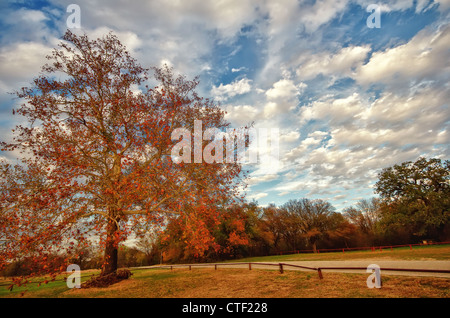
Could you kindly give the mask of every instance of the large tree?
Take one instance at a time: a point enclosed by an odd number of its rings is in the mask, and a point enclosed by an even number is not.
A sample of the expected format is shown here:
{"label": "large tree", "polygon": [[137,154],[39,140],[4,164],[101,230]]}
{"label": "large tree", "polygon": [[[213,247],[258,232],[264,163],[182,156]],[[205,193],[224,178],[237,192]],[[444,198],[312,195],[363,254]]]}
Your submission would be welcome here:
{"label": "large tree", "polygon": [[414,162],[409,161],[386,168],[381,171],[379,175],[379,180],[375,186],[376,193],[379,193],[384,202],[382,215],[384,223],[397,226],[397,227],[410,228],[413,235],[417,237],[425,237],[430,236],[434,238],[438,238],[440,234],[450,221],[450,161],[435,158],[427,159],[422,157]]}
{"label": "large tree", "polygon": [[[233,197],[240,177],[241,167],[236,163],[204,162],[188,163],[172,160],[172,132],[179,127],[194,132],[194,120],[201,121],[202,132],[209,128],[223,130],[229,125],[224,119],[224,112],[213,101],[199,97],[195,91],[198,81],[175,75],[172,69],[166,66],[152,69],[157,86],[150,89],[146,84],[149,73],[133,59],[113,33],[95,40],[67,31],[61,43],[48,58],[50,63],[43,66],[41,75],[34,79],[31,87],[24,87],[16,95],[26,101],[14,113],[22,116],[28,124],[17,126],[14,131],[14,139],[10,142],[2,142],[3,151],[20,151],[22,155],[19,164],[2,163],[0,215],[1,237],[0,263],[5,263],[27,254],[36,262],[47,262],[49,253],[58,253],[97,235],[104,247],[103,275],[115,272],[117,268],[118,246],[135,228],[140,234],[145,225],[163,220],[164,216],[175,216],[181,218],[186,238],[199,254],[207,249],[212,236],[205,224],[214,219],[221,204]],[[201,139],[200,148],[191,150],[192,157],[205,148],[207,141]],[[190,153],[183,147],[183,157]]]}

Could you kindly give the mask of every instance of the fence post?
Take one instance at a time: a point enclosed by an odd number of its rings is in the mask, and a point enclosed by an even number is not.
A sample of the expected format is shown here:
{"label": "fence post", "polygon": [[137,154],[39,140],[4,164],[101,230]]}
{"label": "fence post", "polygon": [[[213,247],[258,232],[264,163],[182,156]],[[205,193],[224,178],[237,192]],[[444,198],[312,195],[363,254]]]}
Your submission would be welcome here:
{"label": "fence post", "polygon": [[281,263],[279,263],[279,266],[280,274],[283,274],[284,270],[283,272],[283,264]]}
{"label": "fence post", "polygon": [[252,263],[248,263],[249,269],[250,271],[252,269],[251,264]]}
{"label": "fence post", "polygon": [[345,253],[344,248],[342,250],[343,253]]}
{"label": "fence post", "polygon": [[191,265],[189,265],[189,270],[191,270]]}
{"label": "fence post", "polygon": [[214,265],[215,269],[216,271],[217,269],[217,264]]}
{"label": "fence post", "polygon": [[410,249],[411,251],[412,249],[412,245],[409,245]]}
{"label": "fence post", "polygon": [[320,268],[317,268],[318,273],[319,277],[319,279],[323,279],[323,277],[322,272]]}

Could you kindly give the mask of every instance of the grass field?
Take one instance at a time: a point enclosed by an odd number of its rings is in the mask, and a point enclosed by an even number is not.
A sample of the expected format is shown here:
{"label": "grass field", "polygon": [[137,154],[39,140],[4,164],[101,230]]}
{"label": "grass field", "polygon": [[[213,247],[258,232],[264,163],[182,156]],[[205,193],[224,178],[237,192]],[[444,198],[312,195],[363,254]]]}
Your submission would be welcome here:
{"label": "grass field", "polygon": [[[130,279],[122,281],[107,288],[73,289],[67,289],[65,282],[52,282],[39,288],[32,287],[21,297],[36,297],[53,298],[57,297],[108,298],[244,298],[352,298],[368,297],[397,298],[450,298],[450,279],[442,278],[387,276],[383,276],[383,285],[381,289],[369,289],[366,284],[367,275],[359,274],[325,273],[323,280],[319,279],[316,273],[293,271],[285,271],[282,275],[278,271],[257,269],[252,270],[236,269],[221,269],[216,271],[209,268],[197,268],[193,270],[181,269],[172,270],[152,269],[136,271]],[[5,290],[0,291],[0,297],[20,297],[21,287],[10,292]]]}
{"label": "grass field", "polygon": [[[54,281],[37,288],[37,284],[30,284],[25,287],[15,287],[11,293],[4,287],[0,287],[0,297],[22,297],[45,298],[70,297],[95,298],[99,297],[140,298],[250,298],[332,298],[336,297],[345,298],[375,297],[386,298],[419,298],[423,297],[438,298],[450,298],[450,278],[423,277],[383,276],[383,285],[381,289],[369,289],[366,284],[366,280],[369,274],[325,273],[321,281],[316,272],[285,271],[282,275],[276,270],[254,269],[239,269],[221,268],[217,270],[213,268],[178,268],[173,270],[167,269],[155,269],[135,270],[131,278],[106,288],[74,289],[68,289],[64,281]],[[385,250],[381,252],[363,251],[315,254],[299,254],[246,259],[253,262],[259,261],[338,260],[371,259],[375,258],[407,260],[450,260],[450,245],[442,246],[415,247],[412,251],[408,248],[404,249]],[[82,273],[82,281],[87,280],[89,276],[99,272],[93,271]],[[2,280],[0,284],[4,284],[8,281]],[[23,297],[20,293],[27,290]]]}
{"label": "grass field", "polygon": [[411,249],[408,247],[403,247],[390,249],[376,250],[375,251],[367,250],[338,252],[316,253],[305,253],[282,255],[277,255],[261,257],[256,257],[234,260],[238,262],[255,262],[274,261],[278,262],[291,261],[314,261],[345,260],[383,259],[388,260],[450,260],[450,245],[432,245],[427,246],[415,246]]}

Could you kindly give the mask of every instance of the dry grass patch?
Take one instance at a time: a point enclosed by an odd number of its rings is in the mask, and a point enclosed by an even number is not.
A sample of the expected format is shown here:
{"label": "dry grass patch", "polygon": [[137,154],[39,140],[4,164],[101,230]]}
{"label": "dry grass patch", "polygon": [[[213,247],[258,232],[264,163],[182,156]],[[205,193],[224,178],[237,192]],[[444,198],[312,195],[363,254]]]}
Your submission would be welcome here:
{"label": "dry grass patch", "polygon": [[441,298],[450,298],[450,279],[444,278],[392,276],[383,276],[383,285],[381,289],[369,289],[366,284],[367,274],[324,273],[324,279],[320,280],[316,273],[293,271],[285,271],[282,275],[278,271],[255,269],[251,270],[237,269],[220,269],[216,271],[212,269],[197,269],[191,270],[183,269],[169,270],[153,269],[134,273],[130,279],[118,283],[108,288],[97,288],[73,290],[69,290],[61,294],[62,297],[102,297],[137,298],[141,297],[150,298],[303,298],[370,298],[374,297],[389,298],[418,298],[422,297]]}
{"label": "dry grass patch", "polygon": [[[190,270],[182,268],[172,270],[166,269],[150,269],[133,271],[133,276],[128,279],[104,288],[68,289],[65,282],[55,282],[36,288],[35,284],[31,285],[23,297],[46,298],[71,297],[92,298],[375,298],[450,298],[450,278],[444,278],[382,275],[383,285],[381,289],[369,289],[365,283],[369,274],[356,274],[324,272],[322,281],[315,272],[297,271],[286,270],[282,275],[277,270],[257,269],[242,269],[220,268],[216,271],[212,268],[194,268]],[[21,297],[19,291],[15,289],[12,293],[6,291],[0,292],[0,297]]]}

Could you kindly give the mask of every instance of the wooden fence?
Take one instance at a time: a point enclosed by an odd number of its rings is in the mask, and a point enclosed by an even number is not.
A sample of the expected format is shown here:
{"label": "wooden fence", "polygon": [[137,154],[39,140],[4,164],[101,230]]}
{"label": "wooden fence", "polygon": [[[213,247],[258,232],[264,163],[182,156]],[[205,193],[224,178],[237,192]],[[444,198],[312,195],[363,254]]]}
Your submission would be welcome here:
{"label": "wooden fence", "polygon": [[[246,266],[250,270],[252,270],[252,267],[258,266],[270,266],[277,267],[280,273],[283,274],[286,267],[291,267],[305,270],[316,271],[320,279],[323,279],[323,275],[322,270],[362,270],[366,271],[368,267],[359,267],[325,266],[315,267],[305,266],[287,263],[276,263],[254,262],[232,262],[228,263],[215,263],[193,264],[185,264],[165,265],[161,265],[130,268],[131,271],[138,270],[158,268],[168,269],[172,270],[176,268],[188,268],[192,271],[192,267],[214,267],[215,270],[217,270],[219,266],[222,267],[242,265]],[[380,267],[380,270],[385,271],[411,272],[432,273],[441,273],[450,274],[450,270],[440,269],[422,269],[400,268],[394,268]]]}

